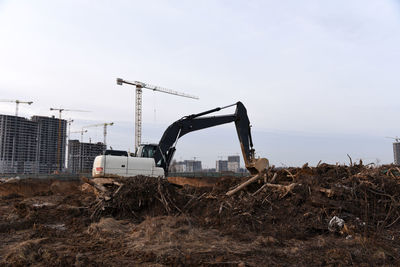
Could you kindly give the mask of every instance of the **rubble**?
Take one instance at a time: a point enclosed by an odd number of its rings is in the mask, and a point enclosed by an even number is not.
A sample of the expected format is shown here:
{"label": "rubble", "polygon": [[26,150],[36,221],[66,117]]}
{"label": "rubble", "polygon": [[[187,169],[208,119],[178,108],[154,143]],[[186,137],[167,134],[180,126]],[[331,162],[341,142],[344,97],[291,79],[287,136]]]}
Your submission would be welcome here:
{"label": "rubble", "polygon": [[[111,265],[128,264],[161,266],[165,265],[226,266],[295,265],[303,266],[318,265],[399,265],[400,234],[400,174],[394,166],[371,167],[360,163],[349,166],[320,164],[316,167],[310,167],[306,164],[301,168],[269,169],[263,179],[256,179],[231,195],[225,194],[245,182],[250,178],[225,178],[212,182],[198,183],[185,181],[181,187],[170,183],[165,179],[142,177],[99,180],[86,179],[64,191],[60,183],[56,194],[41,184],[42,192],[35,191],[26,196],[19,194],[14,186],[9,193],[0,187],[2,194],[0,209],[0,265],[16,265],[28,262],[44,265]],[[35,203],[42,203],[36,208]]]}

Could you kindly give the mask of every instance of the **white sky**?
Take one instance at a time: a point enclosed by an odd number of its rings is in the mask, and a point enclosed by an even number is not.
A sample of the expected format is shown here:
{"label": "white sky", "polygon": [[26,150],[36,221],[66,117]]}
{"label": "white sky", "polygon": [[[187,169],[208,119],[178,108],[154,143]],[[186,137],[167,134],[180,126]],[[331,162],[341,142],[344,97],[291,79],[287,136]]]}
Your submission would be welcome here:
{"label": "white sky", "polygon": [[[390,0],[278,1],[23,1],[0,1],[0,98],[35,101],[32,106],[20,105],[20,114],[24,116],[39,115],[51,115],[49,107],[91,110],[90,113],[65,113],[64,118],[74,118],[73,130],[78,130],[83,125],[112,120],[116,124],[109,129],[108,143],[116,149],[133,149],[134,87],[116,85],[115,77],[142,81],[200,96],[199,101],[146,91],[143,100],[143,142],[157,142],[168,125],[182,116],[241,101],[246,105],[253,128],[255,150],[277,165],[300,165],[307,161],[315,165],[320,159],[331,163],[347,161],[347,153],[355,159],[362,158],[369,162],[378,160],[385,164],[393,161],[391,141],[383,137],[400,135],[399,115],[400,49],[400,1]],[[208,167],[213,167],[218,156],[241,153],[233,124],[186,135],[178,144],[176,160],[198,157]],[[92,128],[88,134],[93,141],[102,141],[102,128]],[[16,107],[11,103],[0,103],[0,113],[13,114]]]}

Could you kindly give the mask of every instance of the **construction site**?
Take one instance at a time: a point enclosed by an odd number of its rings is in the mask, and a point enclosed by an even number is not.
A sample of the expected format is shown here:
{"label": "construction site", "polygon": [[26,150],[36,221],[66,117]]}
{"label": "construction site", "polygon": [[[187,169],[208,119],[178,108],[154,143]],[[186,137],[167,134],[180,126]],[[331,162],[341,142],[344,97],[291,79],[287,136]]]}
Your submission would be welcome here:
{"label": "construction site", "polygon": [[244,267],[275,266],[400,266],[400,136],[399,114],[400,82],[400,3],[392,0],[282,1],[263,0],[241,1],[4,1],[0,4],[0,266],[193,266]]}
{"label": "construction site", "polygon": [[[68,164],[81,175],[67,178],[63,175],[26,177],[22,179],[11,174],[22,172],[29,173],[31,168],[59,170],[65,159],[65,150],[53,146],[42,152],[51,140],[58,140],[59,131],[55,125],[62,125],[62,132],[66,132],[67,121],[53,118],[33,117],[30,121],[14,116],[2,116],[2,125],[6,142],[0,143],[15,157],[7,158],[3,152],[2,159],[20,162],[23,155],[25,164],[19,164],[0,180],[0,264],[6,266],[71,266],[107,266],[125,264],[139,266],[285,266],[333,266],[354,265],[358,266],[399,265],[400,240],[398,234],[400,230],[400,168],[395,165],[379,166],[354,162],[349,155],[349,163],[332,165],[320,162],[314,168],[306,164],[296,168],[276,168],[265,158],[256,157],[253,146],[250,123],[245,106],[241,102],[182,117],[166,129],[158,144],[142,144],[140,140],[141,116],[137,115],[135,140],[138,145],[134,156],[122,151],[106,150],[105,142],[87,146],[77,140],[69,140]],[[195,177],[175,176],[170,171],[176,144],[179,138],[191,132],[234,122],[247,173],[243,176]],[[240,156],[232,156],[226,161],[217,161],[217,169],[240,169]],[[234,113],[216,116],[210,114],[233,107],[237,108]],[[98,155],[95,160],[82,158],[82,153]],[[21,153],[21,147],[32,149],[32,153]],[[9,125],[18,125],[19,131]],[[93,175],[84,175],[93,169]],[[189,167],[194,168],[194,160]]]}

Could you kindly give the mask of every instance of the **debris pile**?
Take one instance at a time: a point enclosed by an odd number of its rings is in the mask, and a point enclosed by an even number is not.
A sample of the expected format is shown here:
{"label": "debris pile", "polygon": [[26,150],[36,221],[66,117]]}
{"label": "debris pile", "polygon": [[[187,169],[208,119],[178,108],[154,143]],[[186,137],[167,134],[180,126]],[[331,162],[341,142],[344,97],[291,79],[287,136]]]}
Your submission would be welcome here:
{"label": "debris pile", "polygon": [[2,197],[0,208],[0,238],[2,242],[0,249],[0,264],[24,264],[25,260],[48,265],[86,265],[91,263],[97,265],[111,265],[127,263],[139,265],[212,265],[235,266],[286,265],[400,265],[400,169],[393,166],[372,167],[361,163],[348,166],[320,164],[316,167],[289,168],[281,169],[271,167],[265,174],[255,178],[243,185],[249,178],[224,178],[214,183],[199,183],[201,187],[171,184],[168,180],[144,177],[83,180],[74,194],[61,190],[44,190],[48,193],[24,197],[13,189],[11,195]]}
{"label": "debris pile", "polygon": [[[133,219],[138,223],[147,216],[184,215],[203,226],[220,226],[225,230],[229,228],[245,227],[250,231],[268,231],[277,224],[284,224],[288,226],[286,230],[305,234],[311,231],[319,233],[328,232],[329,221],[336,216],[336,221],[345,219],[348,231],[353,231],[367,235],[375,234],[396,224],[400,219],[400,172],[385,168],[370,168],[360,165],[345,166],[322,164],[315,168],[310,167],[282,169],[270,169],[264,178],[253,183],[232,195],[224,194],[241,182],[238,178],[224,179],[224,183],[215,184],[212,188],[176,187],[165,180],[145,177],[137,177],[133,179],[118,179],[118,187],[109,187],[108,191],[100,197],[94,207],[92,218],[99,218],[103,216],[110,216],[121,219]],[[286,222],[289,216],[291,222]]]}
{"label": "debris pile", "polygon": [[183,196],[179,192],[176,187],[171,184],[164,179],[141,176],[133,178],[124,178],[114,179],[105,184],[107,189],[99,191],[97,185],[93,188],[98,191],[98,201],[94,203],[92,209],[93,209],[92,218],[97,219],[104,216],[111,216],[117,218],[130,218],[137,222],[141,222],[147,216],[153,216],[177,214],[180,210],[177,205],[177,199]]}

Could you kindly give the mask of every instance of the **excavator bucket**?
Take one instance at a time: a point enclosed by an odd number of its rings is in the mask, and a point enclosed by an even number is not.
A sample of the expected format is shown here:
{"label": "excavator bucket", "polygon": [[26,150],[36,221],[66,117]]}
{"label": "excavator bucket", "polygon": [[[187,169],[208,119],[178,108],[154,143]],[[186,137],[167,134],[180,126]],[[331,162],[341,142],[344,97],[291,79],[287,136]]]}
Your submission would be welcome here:
{"label": "excavator bucket", "polygon": [[264,158],[257,158],[259,159],[254,159],[253,162],[250,163],[248,167],[247,165],[246,167],[252,175],[260,174],[261,173],[265,172],[268,167],[269,167],[269,163],[268,159]]}

